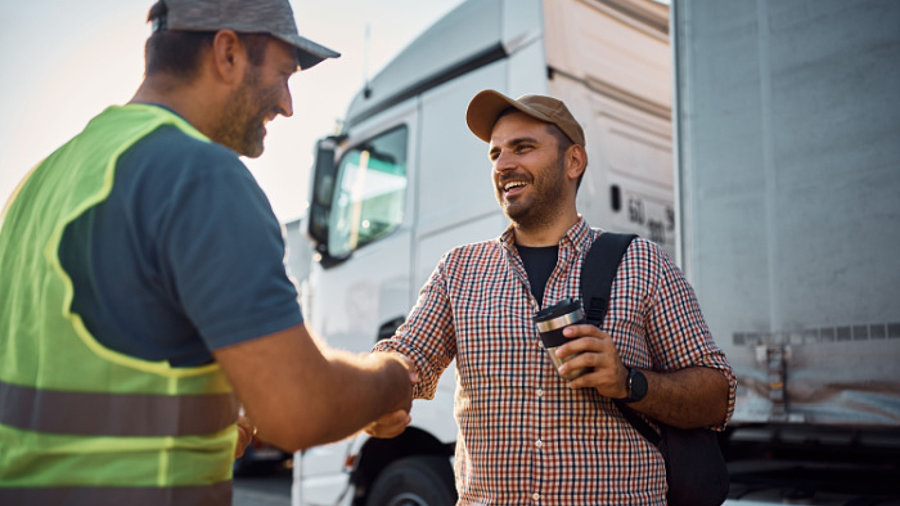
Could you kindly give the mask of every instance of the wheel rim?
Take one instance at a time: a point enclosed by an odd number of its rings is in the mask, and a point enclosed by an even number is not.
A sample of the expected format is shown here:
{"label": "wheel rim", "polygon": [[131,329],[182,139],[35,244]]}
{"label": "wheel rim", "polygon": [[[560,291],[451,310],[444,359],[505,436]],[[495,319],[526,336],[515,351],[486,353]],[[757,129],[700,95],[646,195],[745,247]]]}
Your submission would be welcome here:
{"label": "wheel rim", "polygon": [[428,506],[428,503],[418,495],[410,492],[405,492],[398,495],[391,499],[387,506]]}

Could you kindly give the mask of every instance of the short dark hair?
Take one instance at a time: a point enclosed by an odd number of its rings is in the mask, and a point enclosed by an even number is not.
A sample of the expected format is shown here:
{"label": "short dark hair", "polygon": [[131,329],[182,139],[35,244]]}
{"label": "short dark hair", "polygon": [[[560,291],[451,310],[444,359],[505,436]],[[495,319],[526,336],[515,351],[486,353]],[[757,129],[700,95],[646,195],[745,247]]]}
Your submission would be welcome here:
{"label": "short dark hair", "polygon": [[[148,21],[154,24],[154,32],[147,41],[145,47],[145,74],[148,76],[159,73],[166,73],[179,77],[189,79],[194,77],[198,67],[199,57],[204,49],[210,48],[217,31],[170,31],[163,26],[156,28],[159,24],[165,25],[164,17],[168,11],[164,2],[160,0],[153,5],[148,14]],[[251,65],[258,66],[263,63],[265,56],[265,49],[271,38],[268,34],[258,33],[238,33],[238,37],[247,49],[248,59]]]}

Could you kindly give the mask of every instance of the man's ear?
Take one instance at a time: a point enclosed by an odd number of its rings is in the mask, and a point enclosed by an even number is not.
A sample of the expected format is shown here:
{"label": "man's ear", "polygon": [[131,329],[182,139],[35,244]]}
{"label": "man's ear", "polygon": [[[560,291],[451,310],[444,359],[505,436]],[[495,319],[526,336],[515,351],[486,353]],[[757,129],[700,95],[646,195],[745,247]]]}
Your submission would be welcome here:
{"label": "man's ear", "polygon": [[565,153],[565,168],[567,177],[574,180],[578,179],[585,170],[587,162],[587,157],[586,152],[583,146],[577,144],[573,144],[568,147]]}
{"label": "man's ear", "polygon": [[246,49],[240,40],[238,36],[233,30],[226,29],[218,31],[214,37],[211,50],[212,62],[217,76],[227,84],[235,84],[242,82],[244,70],[247,64]]}

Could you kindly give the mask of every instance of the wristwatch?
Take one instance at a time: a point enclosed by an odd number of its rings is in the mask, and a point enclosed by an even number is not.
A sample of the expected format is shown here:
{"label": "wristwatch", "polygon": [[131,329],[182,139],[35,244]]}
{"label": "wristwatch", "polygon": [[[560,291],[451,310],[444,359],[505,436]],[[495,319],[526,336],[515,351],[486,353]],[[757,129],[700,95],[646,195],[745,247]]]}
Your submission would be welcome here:
{"label": "wristwatch", "polygon": [[648,390],[648,385],[646,377],[640,370],[633,368],[628,368],[628,374],[626,382],[626,396],[622,400],[623,402],[628,403],[638,402],[644,398]]}

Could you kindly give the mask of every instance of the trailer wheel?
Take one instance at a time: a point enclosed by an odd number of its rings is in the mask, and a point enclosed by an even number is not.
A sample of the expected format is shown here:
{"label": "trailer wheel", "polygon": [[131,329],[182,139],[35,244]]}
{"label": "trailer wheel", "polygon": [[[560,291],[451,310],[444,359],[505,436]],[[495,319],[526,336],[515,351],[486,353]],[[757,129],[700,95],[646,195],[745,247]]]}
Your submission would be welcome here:
{"label": "trailer wheel", "polygon": [[446,457],[430,456],[415,456],[397,460],[386,467],[377,477],[366,502],[366,506],[452,506],[456,504],[457,497],[452,470],[449,461]]}

